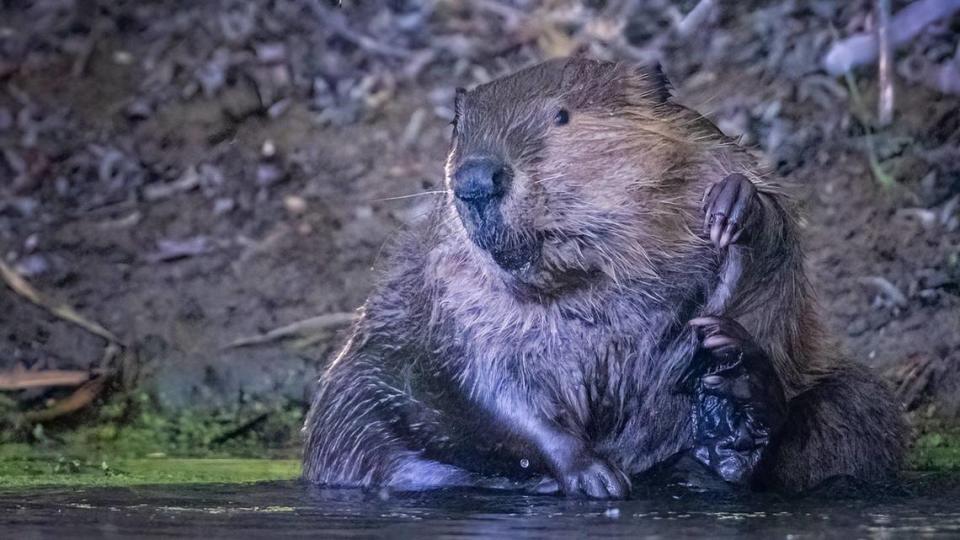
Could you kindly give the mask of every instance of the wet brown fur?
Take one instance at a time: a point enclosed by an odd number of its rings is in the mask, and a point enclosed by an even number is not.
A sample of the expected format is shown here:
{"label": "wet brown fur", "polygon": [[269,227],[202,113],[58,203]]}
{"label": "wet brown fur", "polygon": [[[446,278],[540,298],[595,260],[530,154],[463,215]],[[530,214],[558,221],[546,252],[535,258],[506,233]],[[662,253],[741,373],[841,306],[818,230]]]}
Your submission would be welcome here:
{"label": "wet brown fur", "polygon": [[[348,343],[326,372],[306,423],[305,477],[320,484],[356,486],[385,485],[414,489],[451,485],[482,485],[490,479],[533,479],[550,471],[549,458],[539,444],[543,430],[572,437],[631,476],[639,474],[690,446],[690,397],[676,391],[677,376],[690,361],[697,343],[686,322],[695,316],[720,314],[737,319],[766,351],[783,382],[791,406],[785,429],[776,439],[767,459],[767,485],[788,491],[808,488],[831,476],[846,475],[869,481],[890,477],[898,469],[903,447],[903,429],[897,404],[885,386],[864,367],[846,360],[822,329],[804,268],[795,212],[783,189],[763,175],[753,155],[730,142],[703,117],[670,101],[665,81],[656,70],[580,59],[549,61],[463,94],[460,117],[447,165],[448,178],[465,157],[485,153],[504,157],[516,173],[502,209],[511,236],[541,245],[538,261],[513,273],[500,268],[471,238],[449,193],[425,223],[403,235],[393,248],[379,285],[365,305]],[[734,171],[745,174],[758,186],[762,211],[746,239],[722,252],[702,234],[702,197],[708,187]],[[570,110],[570,123],[559,127],[551,121],[560,107]]]}

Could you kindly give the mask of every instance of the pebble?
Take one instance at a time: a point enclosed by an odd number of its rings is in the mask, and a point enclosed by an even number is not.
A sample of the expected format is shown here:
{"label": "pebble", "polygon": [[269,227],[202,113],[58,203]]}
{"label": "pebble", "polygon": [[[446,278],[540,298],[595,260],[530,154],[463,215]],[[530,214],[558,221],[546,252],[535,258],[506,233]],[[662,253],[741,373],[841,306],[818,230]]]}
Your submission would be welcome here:
{"label": "pebble", "polygon": [[33,277],[47,272],[50,268],[50,264],[44,256],[37,254],[26,256],[16,264],[15,269],[19,274],[25,277]]}
{"label": "pebble", "polygon": [[23,246],[25,252],[29,253],[34,251],[37,247],[39,243],[39,237],[37,233],[31,233],[25,240]]}
{"label": "pebble", "polygon": [[282,180],[284,176],[282,169],[274,163],[260,163],[257,168],[256,177],[257,184],[261,186],[270,186]]}
{"label": "pebble", "polygon": [[133,56],[130,52],[122,50],[114,51],[112,58],[115,63],[119,65],[130,65],[133,61]]}
{"label": "pebble", "polygon": [[367,205],[358,206],[355,210],[355,216],[358,220],[362,220],[372,218],[374,215],[374,211],[372,207]]}
{"label": "pebble", "polygon": [[261,155],[265,158],[270,158],[276,155],[276,151],[277,152],[275,143],[270,139],[266,139],[263,143],[261,150]]}
{"label": "pebble", "polygon": [[4,107],[0,107],[0,131],[4,131],[11,128],[13,124],[13,117],[8,108]]}
{"label": "pebble", "polygon": [[266,64],[277,63],[285,61],[287,57],[287,50],[284,43],[276,42],[271,42],[269,43],[259,43],[254,45],[255,52],[258,60],[259,61]]}
{"label": "pebble", "polygon": [[221,215],[231,212],[235,207],[235,201],[231,198],[225,198],[218,198],[214,201],[213,212],[216,215]]}
{"label": "pebble", "polygon": [[291,195],[284,198],[283,202],[285,207],[288,212],[294,215],[299,215],[305,212],[307,207],[306,200],[299,196]]}

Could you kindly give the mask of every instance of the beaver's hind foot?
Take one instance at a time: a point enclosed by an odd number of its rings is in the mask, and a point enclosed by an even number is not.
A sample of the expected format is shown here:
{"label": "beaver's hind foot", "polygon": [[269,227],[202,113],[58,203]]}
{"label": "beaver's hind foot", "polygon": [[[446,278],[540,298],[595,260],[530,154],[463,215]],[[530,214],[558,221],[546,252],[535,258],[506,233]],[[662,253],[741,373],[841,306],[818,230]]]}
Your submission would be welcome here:
{"label": "beaver's hind foot", "polygon": [[782,425],[786,415],[786,402],[782,386],[768,358],[745,329],[733,319],[722,317],[702,317],[689,322],[696,328],[701,341],[701,348],[691,368],[694,372],[692,388],[695,401],[693,409],[694,431],[694,457],[725,480],[736,484],[750,484],[772,437]]}

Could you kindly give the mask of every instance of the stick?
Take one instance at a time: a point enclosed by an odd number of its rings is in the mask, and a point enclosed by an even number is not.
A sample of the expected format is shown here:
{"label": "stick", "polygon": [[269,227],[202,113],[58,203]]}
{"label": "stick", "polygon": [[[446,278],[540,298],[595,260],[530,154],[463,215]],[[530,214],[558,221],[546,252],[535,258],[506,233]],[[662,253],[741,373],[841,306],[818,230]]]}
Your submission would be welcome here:
{"label": "stick", "polygon": [[265,343],[300,334],[314,333],[347,325],[357,319],[358,315],[352,312],[337,312],[317,316],[292,323],[269,331],[259,335],[240,338],[224,346],[223,349],[237,348]]}
{"label": "stick", "polygon": [[87,382],[75,390],[72,394],[49,407],[41,410],[28,412],[23,415],[25,419],[32,422],[41,422],[48,421],[81,409],[89,405],[98,396],[105,386],[107,377],[98,377]]}
{"label": "stick", "polygon": [[36,371],[24,369],[16,369],[6,372],[0,372],[0,390],[21,390],[25,389],[58,386],[78,386],[90,380],[91,376],[90,372],[77,370],[50,370]]}
{"label": "stick", "polygon": [[245,421],[239,425],[215,437],[211,441],[212,446],[222,444],[232,439],[242,435],[254,429],[265,421],[269,416],[270,412],[264,412],[253,417]]}
{"label": "stick", "polygon": [[84,317],[67,304],[58,304],[47,298],[34,288],[20,275],[0,260],[0,276],[13,291],[19,294],[31,302],[47,310],[56,316],[80,327],[115,344],[124,345],[121,340],[111,332],[99,324]]}
{"label": "stick", "polygon": [[715,0],[700,0],[696,6],[685,16],[678,22],[676,26],[678,34],[683,37],[687,37],[701,26],[709,17],[715,6]]}
{"label": "stick", "polygon": [[862,284],[873,286],[879,292],[888,298],[894,304],[900,307],[905,307],[908,303],[908,299],[895,285],[885,278],[878,276],[865,276],[857,279]]}
{"label": "stick", "polygon": [[879,63],[878,68],[880,92],[878,106],[878,122],[880,126],[887,126],[892,122],[894,109],[893,62],[893,53],[890,41],[890,0],[876,0],[876,12],[878,21],[877,28],[877,38],[879,49]]}

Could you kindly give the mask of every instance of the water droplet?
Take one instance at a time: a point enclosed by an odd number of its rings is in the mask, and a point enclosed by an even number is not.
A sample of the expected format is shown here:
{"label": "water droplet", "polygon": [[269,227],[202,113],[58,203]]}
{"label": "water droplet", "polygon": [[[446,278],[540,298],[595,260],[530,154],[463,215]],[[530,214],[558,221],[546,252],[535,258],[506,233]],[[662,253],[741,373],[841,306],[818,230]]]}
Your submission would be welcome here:
{"label": "water droplet", "polygon": [[528,459],[524,458],[520,460],[520,467],[524,469],[528,468],[530,464]]}

